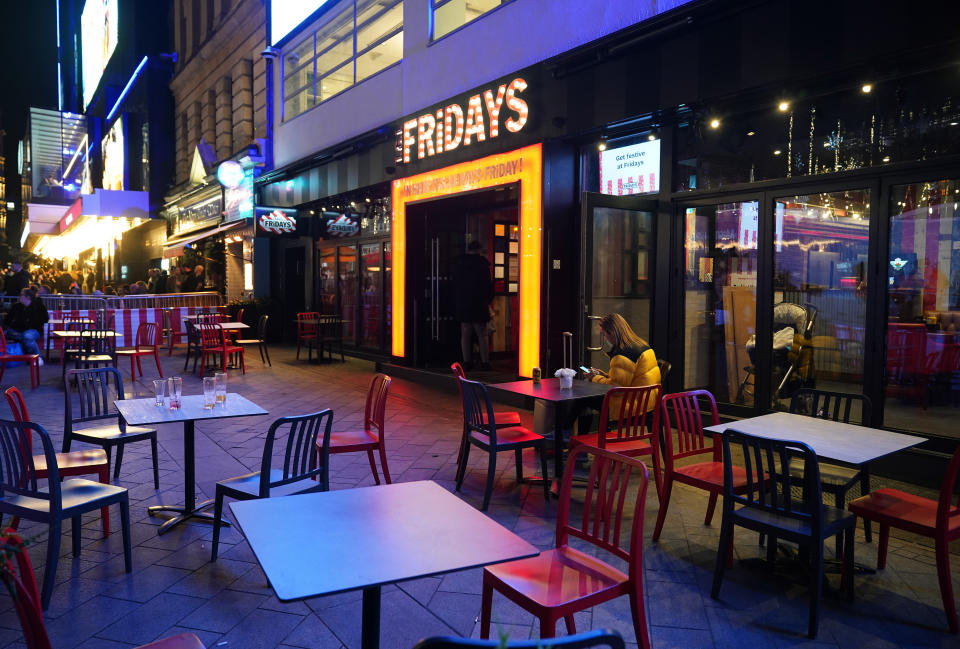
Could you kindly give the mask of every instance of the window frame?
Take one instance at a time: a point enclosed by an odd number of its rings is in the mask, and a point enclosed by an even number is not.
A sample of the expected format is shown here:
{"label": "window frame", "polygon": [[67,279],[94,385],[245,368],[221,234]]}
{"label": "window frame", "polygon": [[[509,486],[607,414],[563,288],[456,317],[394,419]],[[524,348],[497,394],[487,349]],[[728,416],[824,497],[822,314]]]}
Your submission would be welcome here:
{"label": "window frame", "polygon": [[469,25],[501,9],[505,6],[513,2],[513,0],[499,0],[499,4],[483,13],[468,21],[464,22],[453,29],[440,36],[435,36],[436,24],[436,11],[456,0],[430,0],[430,12],[428,16],[429,23],[428,30],[429,33],[428,46],[440,41],[459,31]]}

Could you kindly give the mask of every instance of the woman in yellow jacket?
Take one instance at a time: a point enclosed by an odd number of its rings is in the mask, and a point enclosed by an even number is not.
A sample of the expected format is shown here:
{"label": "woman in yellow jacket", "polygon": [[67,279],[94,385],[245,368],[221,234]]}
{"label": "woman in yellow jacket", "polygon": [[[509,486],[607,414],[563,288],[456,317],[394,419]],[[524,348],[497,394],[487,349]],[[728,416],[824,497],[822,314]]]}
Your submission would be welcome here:
{"label": "woman in yellow jacket", "polygon": [[598,370],[589,375],[592,382],[628,387],[646,386],[661,383],[660,371],[653,349],[633,331],[624,318],[617,313],[606,315],[601,321],[600,326],[604,339],[612,347],[608,353],[610,360],[609,372],[605,374]]}

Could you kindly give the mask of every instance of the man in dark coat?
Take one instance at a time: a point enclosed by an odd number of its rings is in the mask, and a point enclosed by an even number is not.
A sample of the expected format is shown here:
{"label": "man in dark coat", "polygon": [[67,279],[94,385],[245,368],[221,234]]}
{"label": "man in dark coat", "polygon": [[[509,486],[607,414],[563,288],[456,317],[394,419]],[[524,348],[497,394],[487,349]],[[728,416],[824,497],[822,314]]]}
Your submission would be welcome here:
{"label": "man in dark coat", "polygon": [[30,285],[30,276],[28,272],[23,269],[20,262],[14,261],[11,265],[12,274],[6,278],[5,287],[7,296],[20,296],[22,290]]}
{"label": "man in dark coat", "polygon": [[466,369],[472,369],[472,351],[474,334],[478,338],[481,362],[480,369],[490,369],[489,356],[489,343],[487,325],[490,319],[489,305],[494,295],[490,264],[487,258],[483,256],[479,242],[473,241],[468,246],[468,252],[457,258],[454,273],[455,303],[455,314],[461,325],[461,348]]}

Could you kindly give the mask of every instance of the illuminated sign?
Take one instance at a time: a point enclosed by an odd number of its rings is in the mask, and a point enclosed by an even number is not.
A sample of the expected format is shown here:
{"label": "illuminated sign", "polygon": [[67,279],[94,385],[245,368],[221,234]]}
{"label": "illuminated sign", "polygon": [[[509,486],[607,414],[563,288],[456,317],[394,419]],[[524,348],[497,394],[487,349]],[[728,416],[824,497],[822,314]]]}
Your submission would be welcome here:
{"label": "illuminated sign", "polygon": [[513,133],[521,131],[527,122],[529,110],[527,102],[519,96],[529,86],[523,78],[515,78],[507,84],[501,84],[495,89],[488,89],[469,98],[465,108],[458,103],[453,103],[434,112],[425,113],[404,122],[402,130],[402,161],[408,164],[414,154],[418,160],[471,145],[474,141],[483,142],[488,138],[493,139],[499,137],[501,120],[506,131]]}
{"label": "illuminated sign", "polygon": [[108,190],[124,190],[124,139],[123,118],[119,117],[115,122],[101,142],[102,162],[103,166],[102,187]]}
{"label": "illuminated sign", "polygon": [[322,234],[323,238],[344,238],[358,235],[360,231],[360,215],[355,213],[347,214],[324,212],[324,230]]}
{"label": "illuminated sign", "polygon": [[288,208],[256,207],[256,218],[258,233],[266,233],[278,235],[283,234],[290,234],[295,232],[297,227],[297,210]]}
{"label": "illuminated sign", "polygon": [[82,207],[82,198],[77,198],[67,211],[62,219],[58,222],[58,232],[62,233],[81,215]]}
{"label": "illuminated sign", "polygon": [[903,270],[903,268],[909,264],[909,260],[905,260],[897,256],[896,258],[890,261],[890,265],[895,271],[899,271]]}
{"label": "illuminated sign", "polygon": [[220,164],[218,168],[217,175],[218,181],[224,186],[230,188],[235,188],[243,181],[244,175],[244,171],[241,164],[231,159]]}
{"label": "illuminated sign", "polygon": [[270,5],[270,38],[272,44],[276,44],[297,28],[298,26],[318,9],[330,0],[271,0]]}
{"label": "illuminated sign", "polygon": [[659,191],[660,151],[660,140],[656,139],[632,145],[604,150],[600,152],[600,193],[615,195],[626,195],[655,192]]}
{"label": "illuminated sign", "polygon": [[177,211],[175,233],[179,234],[203,227],[220,220],[222,213],[222,204],[220,196],[216,196],[210,199],[181,208]]}
{"label": "illuminated sign", "polygon": [[116,47],[118,38],[118,0],[86,0],[81,15],[82,81],[83,100],[85,106],[89,105],[109,60]]}
{"label": "illuminated sign", "polygon": [[226,186],[224,193],[224,221],[233,221],[254,216],[254,194],[253,169],[243,169],[238,163],[237,165],[240,169],[239,181],[232,187]]}

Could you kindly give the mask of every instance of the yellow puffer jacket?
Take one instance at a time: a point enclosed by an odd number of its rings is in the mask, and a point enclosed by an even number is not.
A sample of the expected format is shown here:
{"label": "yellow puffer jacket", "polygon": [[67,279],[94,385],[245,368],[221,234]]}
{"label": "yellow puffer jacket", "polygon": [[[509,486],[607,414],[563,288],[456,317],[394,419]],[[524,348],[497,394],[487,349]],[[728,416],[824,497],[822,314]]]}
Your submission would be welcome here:
{"label": "yellow puffer jacket", "polygon": [[[636,362],[631,361],[627,356],[617,354],[611,358],[608,376],[596,376],[591,380],[597,383],[610,384],[625,387],[634,387],[652,385],[661,383],[661,376],[655,353],[650,347],[641,353]],[[620,399],[611,399],[609,412],[614,413],[619,411]],[[655,408],[655,402],[651,402],[648,412]]]}

